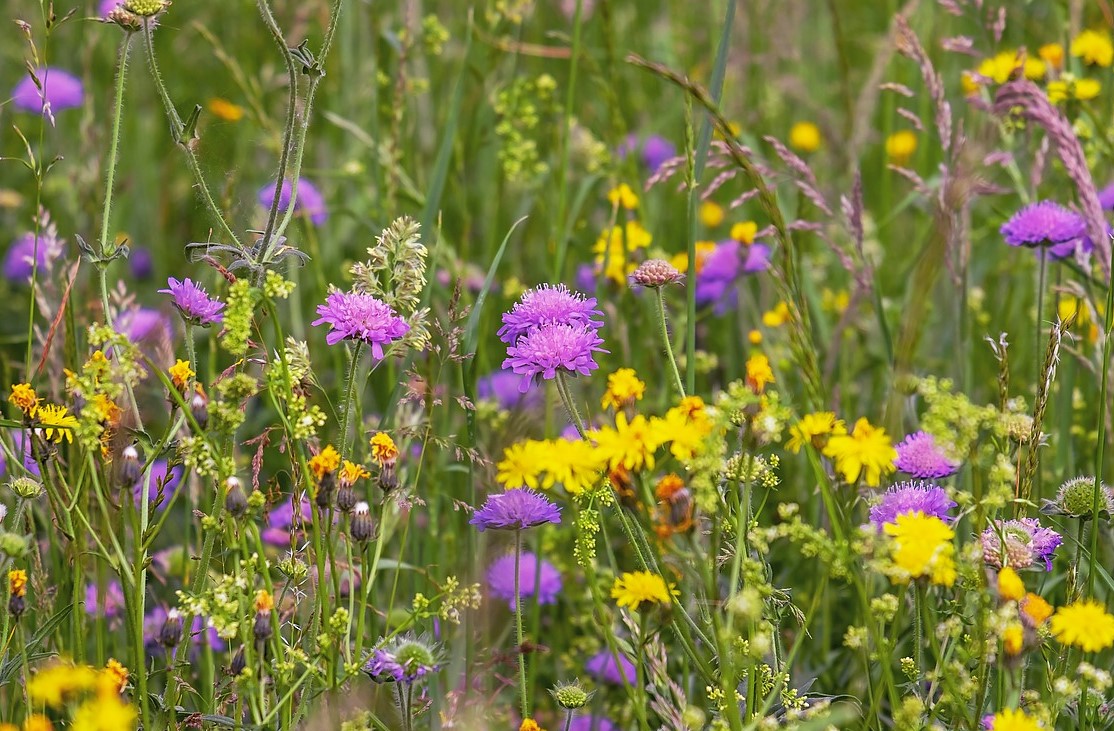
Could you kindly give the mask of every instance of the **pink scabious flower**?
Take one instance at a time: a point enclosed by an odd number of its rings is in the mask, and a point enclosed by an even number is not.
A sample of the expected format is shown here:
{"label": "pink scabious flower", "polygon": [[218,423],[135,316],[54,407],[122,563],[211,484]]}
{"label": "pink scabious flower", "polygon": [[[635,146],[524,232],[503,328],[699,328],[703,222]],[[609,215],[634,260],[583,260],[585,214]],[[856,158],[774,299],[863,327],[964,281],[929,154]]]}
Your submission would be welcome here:
{"label": "pink scabious flower", "polygon": [[[540,605],[555,604],[562,587],[561,573],[554,565],[531,552],[525,552],[520,555],[519,568],[519,594],[523,600],[536,598]],[[488,587],[492,595],[507,602],[512,611],[515,607],[515,557],[512,552],[493,561],[487,572]]]}
{"label": "pink scabious flower", "polygon": [[871,507],[869,514],[871,523],[881,532],[885,524],[895,522],[898,516],[907,513],[920,512],[928,516],[936,517],[946,522],[950,522],[952,518],[948,513],[957,504],[950,499],[944,489],[931,483],[910,481],[895,484],[887,492],[883,494],[879,503]]}
{"label": "pink scabious flower", "polygon": [[482,532],[488,529],[503,530],[521,530],[548,523],[560,524],[560,508],[536,491],[526,488],[509,490],[489,496],[482,507],[477,510],[469,522]]}
{"label": "pink scabious flower", "polygon": [[959,463],[953,461],[937,443],[932,435],[922,431],[908,435],[900,444],[896,445],[897,457],[894,461],[895,468],[918,479],[938,479],[955,474],[959,468]]}
{"label": "pink scabious flower", "polygon": [[1017,212],[1001,227],[1000,231],[1007,244],[1032,248],[1047,247],[1052,255],[1060,257],[1069,255],[1077,244],[1081,244],[1087,233],[1086,224],[1082,216],[1053,201],[1040,201],[1024,207]]}
{"label": "pink scabious flower", "polygon": [[173,299],[173,303],[186,321],[203,326],[221,322],[223,317],[220,312],[224,309],[225,304],[209,296],[204,288],[187,277],[181,281],[171,276],[168,280],[168,289],[157,290],[159,293],[170,294]]}
{"label": "pink scabious flower", "polygon": [[596,298],[586,298],[583,294],[570,290],[563,284],[554,285],[544,284],[525,293],[509,312],[502,314],[503,325],[497,334],[504,343],[512,344],[521,336],[547,325],[562,324],[588,327],[597,331],[604,322],[593,318],[602,317],[602,312],[596,309]]}
{"label": "pink scabious flower", "polygon": [[384,347],[405,336],[411,328],[404,319],[396,315],[390,306],[371,295],[356,293],[334,291],[329,294],[325,304],[317,307],[319,318],[310,324],[314,326],[326,324],[332,328],[325,340],[331,345],[346,339],[357,340],[371,345],[374,358],[380,361],[384,356]]}
{"label": "pink scabious flower", "polygon": [[1050,571],[1052,567],[1051,557],[1055,550],[1062,542],[1062,537],[1055,531],[1041,526],[1038,520],[1031,518],[1023,518],[1015,520],[996,521],[981,534],[980,541],[982,546],[984,561],[993,568],[998,569],[1005,565],[1018,569],[1028,568],[1038,561],[1044,560],[1046,570]]}
{"label": "pink scabious flower", "polygon": [[594,353],[607,351],[599,347],[603,342],[593,326],[583,325],[555,324],[539,328],[519,337],[516,342],[507,349],[507,356],[501,367],[524,377],[518,389],[525,394],[532,382],[539,379],[550,380],[555,378],[558,370],[585,375],[590,375],[598,366],[594,359]]}

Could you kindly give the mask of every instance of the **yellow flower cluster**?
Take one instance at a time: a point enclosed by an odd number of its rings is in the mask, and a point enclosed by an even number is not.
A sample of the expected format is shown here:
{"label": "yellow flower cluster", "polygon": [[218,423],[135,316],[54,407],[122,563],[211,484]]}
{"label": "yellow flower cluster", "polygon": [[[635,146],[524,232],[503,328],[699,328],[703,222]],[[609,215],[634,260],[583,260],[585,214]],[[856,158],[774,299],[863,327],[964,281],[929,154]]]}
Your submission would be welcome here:
{"label": "yellow flower cluster", "polygon": [[628,368],[620,368],[608,376],[607,389],[601,401],[602,408],[606,409],[611,408],[617,410],[642,399],[645,392],[646,384],[637,375],[634,369]]}
{"label": "yellow flower cluster", "polygon": [[332,445],[326,445],[319,453],[315,455],[309,460],[308,465],[317,480],[321,481],[326,475],[331,474],[337,470],[340,464],[340,455]]}
{"label": "yellow flower cluster", "polygon": [[395,461],[399,454],[398,448],[390,435],[385,432],[378,432],[372,436],[369,443],[372,451],[372,457],[375,462],[381,466]]}
{"label": "yellow flower cluster", "polygon": [[636,193],[632,190],[628,184],[622,183],[608,192],[607,199],[612,206],[618,206],[629,211],[635,209],[639,206],[639,199]]}
{"label": "yellow flower cluster", "polygon": [[786,445],[788,449],[794,453],[799,453],[800,449],[806,445],[810,444],[818,449],[822,448],[828,436],[846,434],[846,424],[832,412],[816,412],[804,415],[798,423],[790,427],[790,438]]}
{"label": "yellow flower cluster", "polygon": [[609,279],[621,285],[626,284],[627,278],[637,266],[630,254],[638,250],[647,248],[652,241],[652,236],[637,220],[631,220],[622,225],[613,226],[601,233],[593,248],[597,268]]}
{"label": "yellow flower cluster", "polygon": [[109,660],[108,665],[99,670],[90,666],[58,663],[36,672],[27,683],[27,692],[33,704],[59,710],[76,703],[68,727],[74,731],[132,731],[138,714],[135,708],[121,699],[120,694],[127,682],[128,670],[116,660]]}
{"label": "yellow flower cluster", "polygon": [[893,545],[891,559],[897,572],[895,578],[906,579],[927,578],[931,583],[950,587],[954,584],[957,574],[954,558],[953,530],[939,518],[917,511],[898,515],[894,522],[884,524],[884,532],[892,538]]}
{"label": "yellow flower cluster", "polygon": [[995,731],[1041,731],[1042,727],[1037,721],[1019,710],[1008,709],[994,715],[991,727]]}
{"label": "yellow flower cluster", "polygon": [[1097,601],[1089,599],[1078,601],[1070,605],[1059,608],[1051,618],[1051,632],[1061,644],[1077,647],[1086,652],[1099,652],[1114,645],[1114,616],[1107,612],[1102,604]]}

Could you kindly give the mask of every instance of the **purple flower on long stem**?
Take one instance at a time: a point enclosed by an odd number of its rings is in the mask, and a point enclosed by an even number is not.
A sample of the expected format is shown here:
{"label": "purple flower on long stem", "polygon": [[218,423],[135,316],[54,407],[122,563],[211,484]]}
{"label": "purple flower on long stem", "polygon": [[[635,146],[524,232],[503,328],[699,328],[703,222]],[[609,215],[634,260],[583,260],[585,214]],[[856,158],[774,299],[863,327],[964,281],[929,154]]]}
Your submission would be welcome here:
{"label": "purple flower on long stem", "polygon": [[476,385],[476,395],[478,399],[496,402],[502,410],[513,410],[518,409],[527,410],[539,408],[543,405],[543,394],[541,389],[531,389],[524,393],[519,390],[520,379],[511,372],[499,370],[479,379]]}
{"label": "purple flower on long stem", "polygon": [[743,275],[756,273],[768,269],[770,251],[767,245],[756,242],[749,245],[745,245],[735,240],[727,240],[719,243],[713,251],[705,258],[696,278],[696,288],[695,297],[698,305],[714,305],[715,314],[722,314],[734,308],[737,303],[737,294],[736,283]]}
{"label": "purple flower on long stem", "polygon": [[608,648],[595,655],[586,662],[585,670],[599,681],[615,685],[634,684],[636,680],[636,669],[632,662],[620,652],[618,664],[613,654]]}
{"label": "purple flower on long stem", "polygon": [[601,311],[596,308],[596,298],[586,298],[583,294],[569,290],[564,284],[552,285],[545,284],[526,292],[509,312],[502,314],[503,325],[497,334],[504,343],[512,344],[521,336],[545,326],[555,324],[565,324],[573,326],[585,326],[597,331],[603,324]]}
{"label": "purple flower on long stem", "polygon": [[[554,565],[544,559],[540,560],[534,552],[523,552],[520,557],[519,578],[519,591],[521,599],[526,600],[536,597],[539,604],[543,605],[556,603],[557,597],[562,588],[562,581],[560,572]],[[492,595],[507,602],[511,609],[515,609],[515,557],[513,553],[501,557],[492,562],[487,572],[487,584]]]}
{"label": "purple flower on long stem", "polygon": [[1052,567],[1051,557],[1055,550],[1062,542],[1062,537],[1054,530],[1042,527],[1037,519],[1030,518],[1023,518],[1015,520],[997,521],[983,532],[980,538],[985,562],[997,570],[1006,564],[1016,569],[1024,569],[1039,561],[1044,561],[1046,570],[1050,571]]}
{"label": "purple flower on long stem", "polygon": [[948,497],[944,488],[925,482],[901,482],[893,486],[881,496],[881,501],[870,509],[870,520],[880,532],[884,524],[894,522],[899,515],[907,513],[920,512],[928,516],[933,516],[950,523],[952,519],[948,512],[957,504]]}
{"label": "purple flower on long stem", "polygon": [[52,263],[64,253],[64,242],[53,235],[53,226],[46,230],[40,232],[37,247],[34,233],[30,232],[24,234],[13,241],[4,258],[3,270],[5,278],[14,283],[22,284],[30,281],[37,263],[38,275],[42,277],[52,269]]}
{"label": "purple flower on long stem", "polygon": [[651,174],[656,173],[664,163],[677,155],[675,146],[665,138],[658,135],[650,135],[643,142],[634,134],[629,134],[617,150],[619,158],[623,158],[631,152],[640,152],[640,158]]}
{"label": "purple flower on long stem", "polygon": [[536,491],[524,488],[509,490],[489,496],[483,506],[477,510],[469,522],[482,532],[487,529],[506,530],[521,530],[548,523],[560,524],[560,508]]}
{"label": "purple flower on long stem", "polygon": [[959,468],[959,463],[949,458],[947,454],[936,442],[932,435],[922,431],[918,431],[909,435],[900,443],[896,445],[897,457],[894,461],[895,468],[918,479],[937,479],[955,474]]}
{"label": "purple flower on long stem", "polygon": [[103,605],[101,600],[100,591],[95,583],[87,583],[85,594],[85,612],[91,616],[102,616],[108,619],[114,618],[119,615],[124,605],[125,600],[122,588],[118,581],[110,581],[105,585],[103,593]]}
{"label": "purple flower on long stem", "polygon": [[1014,246],[1024,246],[1030,248],[1072,244],[1086,236],[1086,224],[1082,216],[1053,201],[1041,201],[1024,207],[1017,212],[1002,226],[1000,231],[1007,244]]}
{"label": "purple flower on long stem", "polygon": [[374,681],[382,683],[393,682],[411,684],[440,669],[437,648],[422,638],[408,634],[397,638],[374,650],[364,666],[364,670]]}
{"label": "purple flower on long stem", "polygon": [[171,276],[168,280],[168,289],[158,290],[159,293],[170,294],[173,299],[173,303],[187,322],[203,326],[221,322],[223,317],[221,312],[224,308],[225,304],[209,296],[205,289],[187,277],[181,281]]}
{"label": "purple flower on long stem", "polygon": [[314,326],[326,324],[332,328],[325,340],[331,345],[346,339],[356,340],[371,345],[373,355],[376,360],[384,358],[384,347],[405,336],[411,328],[404,319],[396,315],[390,306],[373,296],[365,294],[334,291],[329,294],[325,304],[317,307],[319,318],[310,324]]}
{"label": "purple flower on long stem", "polygon": [[[297,186],[297,199],[295,203],[295,212],[302,212],[308,215],[312,223],[316,226],[324,224],[328,216],[324,198],[315,185],[305,178],[299,178]],[[270,208],[274,200],[275,192],[277,187],[275,183],[270,183],[259,191],[258,198],[259,204],[266,209]],[[284,179],[279,196],[279,209],[284,213],[289,206],[292,195],[292,187],[290,181]]]}
{"label": "purple flower on long stem", "polygon": [[554,324],[541,327],[518,338],[514,345],[508,346],[507,357],[501,366],[523,377],[519,390],[526,393],[532,381],[540,379],[550,380],[556,377],[558,370],[574,374],[590,375],[598,366],[594,359],[595,352],[609,352],[599,347],[603,342],[593,327],[585,325]]}
{"label": "purple flower on long stem", "polygon": [[83,84],[79,78],[62,69],[51,67],[44,67],[37,70],[35,74],[42,86],[41,91],[30,74],[26,75],[17,83],[12,92],[12,102],[16,108],[29,112],[47,115],[64,109],[78,107],[83,103],[84,95]]}

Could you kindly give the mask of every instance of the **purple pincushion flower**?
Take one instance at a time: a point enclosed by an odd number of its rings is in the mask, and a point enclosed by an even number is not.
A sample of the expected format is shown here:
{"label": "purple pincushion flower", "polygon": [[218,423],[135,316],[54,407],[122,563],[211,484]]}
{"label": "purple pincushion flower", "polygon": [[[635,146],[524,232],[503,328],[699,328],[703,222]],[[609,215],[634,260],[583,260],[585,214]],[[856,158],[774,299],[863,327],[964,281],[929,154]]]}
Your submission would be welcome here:
{"label": "purple pincushion flower", "polygon": [[950,499],[943,488],[926,482],[902,482],[894,485],[883,494],[879,503],[871,507],[869,515],[871,523],[881,532],[885,523],[894,523],[900,514],[919,512],[949,522],[953,519],[948,513],[957,504]]}
{"label": "purple pincushion flower", "polygon": [[118,581],[111,581],[104,587],[103,596],[103,605],[101,600],[101,593],[95,583],[87,583],[85,593],[85,612],[91,616],[102,616],[108,619],[112,619],[119,615],[124,605],[125,599],[121,585]]}
{"label": "purple pincushion flower", "polygon": [[499,370],[479,379],[476,385],[476,395],[478,399],[496,402],[501,410],[511,410],[519,409],[526,410],[540,408],[543,403],[543,394],[540,388],[532,388],[523,394],[519,389],[521,379],[510,372]]}
{"label": "purple pincushion flower", "polygon": [[600,716],[577,716],[572,719],[570,723],[566,727],[566,731],[619,731],[619,727],[608,718]]}
{"label": "purple pincushion flower", "polygon": [[1098,192],[1098,198],[1102,208],[1107,211],[1114,211],[1114,181]]}
{"label": "purple pincushion flower", "polygon": [[633,133],[626,137],[617,150],[618,155],[621,159],[634,152],[640,152],[641,161],[651,174],[656,173],[663,164],[677,155],[675,146],[661,135],[650,135],[643,142]]}
{"label": "purple pincushion flower", "polygon": [[313,326],[328,324],[332,328],[326,338],[326,342],[331,345],[346,339],[357,340],[371,345],[374,358],[380,361],[384,356],[384,345],[389,345],[407,334],[411,328],[404,319],[396,315],[392,308],[372,295],[335,291],[329,294],[325,304],[317,306],[318,319],[312,322]]}
{"label": "purple pincushion flower", "polygon": [[695,298],[698,305],[714,305],[715,314],[722,314],[736,307],[738,294],[735,285],[737,281],[742,275],[768,270],[770,250],[765,244],[757,243],[746,245],[734,240],[726,240],[717,244],[715,249],[705,258],[697,274]]}
{"label": "purple pincushion flower", "polygon": [[310,503],[307,497],[303,496],[296,506],[292,497],[270,510],[267,521],[268,525],[262,532],[261,536],[264,541],[272,545],[290,547],[295,538],[292,534],[296,534],[311,519],[312,511]]}
{"label": "purple pincushion flower", "polygon": [[618,664],[610,649],[605,649],[589,659],[585,665],[585,670],[599,681],[615,685],[627,684],[632,685],[636,682],[636,669],[632,662],[624,655],[620,653]]}
{"label": "purple pincushion flower", "polygon": [[589,263],[582,263],[577,267],[574,279],[575,285],[580,289],[586,291],[590,291],[596,288],[598,279],[598,273],[594,265]]}
{"label": "purple pincushion flower", "polygon": [[504,343],[512,344],[521,336],[547,325],[560,324],[589,327],[597,331],[604,322],[593,318],[602,317],[602,312],[596,309],[596,298],[587,298],[581,293],[569,290],[564,284],[551,285],[544,284],[534,289],[526,291],[512,309],[501,316],[503,324],[497,334]]}
{"label": "purple pincushion flower", "polygon": [[3,269],[5,278],[14,283],[24,284],[30,280],[37,264],[39,278],[50,271],[52,262],[63,254],[64,243],[53,235],[53,226],[40,233],[37,247],[34,233],[28,232],[14,240],[5,255]]}
{"label": "purple pincushion flower", "polygon": [[35,74],[42,86],[41,92],[30,74],[23,77],[12,90],[12,100],[15,107],[24,111],[49,115],[57,111],[81,106],[84,98],[83,87],[81,80],[67,71],[52,67],[44,67],[37,70]]}
{"label": "purple pincushion flower", "polygon": [[594,359],[594,353],[607,351],[599,347],[603,342],[592,326],[582,325],[555,324],[542,327],[519,337],[516,342],[507,349],[507,357],[502,364],[502,368],[511,370],[523,378],[519,389],[524,393],[529,389],[531,382],[539,378],[549,380],[555,378],[558,370],[588,375],[599,366]]}
{"label": "purple pincushion flower", "polygon": [[[535,597],[540,605],[555,604],[562,587],[561,573],[554,565],[544,559],[539,561],[538,556],[531,552],[525,552],[520,555],[519,568],[519,594],[524,601]],[[487,573],[487,584],[492,595],[507,602],[512,611],[515,606],[515,557],[513,553],[497,559],[489,566]]]}
{"label": "purple pincushion flower", "polygon": [[171,331],[171,325],[166,316],[158,310],[140,307],[124,311],[115,319],[115,327],[117,331],[123,334],[133,343],[138,343],[145,340],[157,338],[163,335],[169,335]]}
{"label": "purple pincushion flower", "polygon": [[[162,497],[156,508],[164,508],[178,489],[184,472],[182,467],[178,465],[170,467],[168,462],[162,458],[152,463],[149,476],[146,485],[146,492],[149,500],[153,505],[161,493]],[[137,505],[144,495],[143,480],[142,475],[133,486],[133,491]]]}
{"label": "purple pincushion flower", "polygon": [[936,442],[933,436],[923,431],[919,431],[909,435],[900,443],[896,445],[897,457],[894,461],[895,468],[920,479],[938,479],[955,474],[959,468],[959,463],[949,458],[947,454]]}
{"label": "purple pincushion flower", "polygon": [[1044,560],[1046,570],[1050,571],[1052,566],[1051,557],[1055,550],[1062,542],[1062,537],[1055,531],[1041,526],[1038,520],[1031,518],[1023,518],[1015,520],[997,521],[983,532],[980,538],[985,562],[997,570],[1006,564],[1016,569],[1024,569],[1039,561]]}
{"label": "purple pincushion flower", "polygon": [[1070,243],[1083,238],[1086,234],[1086,223],[1080,215],[1053,201],[1041,201],[1022,208],[1016,213],[1001,227],[1000,231],[1007,244],[1012,246],[1039,247]]}
{"label": "purple pincushion flower", "polygon": [[203,326],[221,322],[223,318],[221,312],[224,308],[225,304],[209,296],[205,289],[187,277],[181,281],[171,276],[168,280],[168,289],[157,290],[159,293],[170,294],[173,299],[173,303],[186,321]]}
{"label": "purple pincushion flower", "polygon": [[477,510],[469,522],[482,532],[488,529],[503,530],[521,530],[548,523],[560,524],[561,520],[559,507],[534,490],[524,488],[509,490],[489,496],[482,507]]}
{"label": "purple pincushion flower", "polygon": [[[295,203],[295,212],[305,212],[316,227],[325,223],[328,215],[323,196],[314,184],[304,178],[299,178],[297,186],[297,199]],[[277,184],[271,183],[259,190],[258,201],[264,209],[269,209],[273,203]],[[290,204],[292,189],[290,181],[284,180],[279,195],[279,207],[284,213]]]}
{"label": "purple pincushion flower", "polygon": [[147,279],[152,275],[154,268],[154,264],[152,256],[148,249],[140,247],[132,247],[128,257],[129,267],[133,276],[137,279]]}
{"label": "purple pincushion flower", "polygon": [[375,681],[381,683],[392,682],[411,684],[436,671],[440,668],[437,648],[423,638],[408,634],[399,637],[374,650],[362,669]]}

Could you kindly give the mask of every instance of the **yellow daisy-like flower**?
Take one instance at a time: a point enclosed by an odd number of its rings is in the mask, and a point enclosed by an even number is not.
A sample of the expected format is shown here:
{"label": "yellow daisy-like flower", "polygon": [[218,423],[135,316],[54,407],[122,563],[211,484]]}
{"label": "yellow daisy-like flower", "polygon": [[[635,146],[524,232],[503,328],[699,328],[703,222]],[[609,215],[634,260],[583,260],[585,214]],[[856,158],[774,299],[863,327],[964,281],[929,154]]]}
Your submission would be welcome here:
{"label": "yellow daisy-like flower", "polygon": [[648,420],[642,415],[638,415],[632,420],[628,421],[626,414],[618,411],[614,427],[605,427],[591,432],[589,436],[596,442],[596,448],[601,456],[613,470],[620,466],[632,472],[645,468],[652,469],[655,464],[654,452],[666,441],[662,432],[660,419],[652,418]]}
{"label": "yellow daisy-like flower", "polygon": [[74,731],[130,731],[135,728],[135,724],[138,714],[136,708],[126,703],[118,697],[114,696],[105,697],[101,696],[82,704],[74,713],[70,727]]}
{"label": "yellow daisy-like flower", "polygon": [[834,461],[836,469],[847,483],[854,483],[861,479],[870,487],[877,487],[880,483],[881,477],[895,471],[894,462],[898,454],[884,429],[872,426],[866,418],[860,418],[856,422],[851,433],[846,435],[831,435],[822,453]]}
{"label": "yellow daisy-like flower", "polygon": [[213,98],[208,101],[208,110],[217,117],[225,121],[232,122],[236,122],[240,120],[244,117],[245,113],[244,109],[240,106],[222,98]]}
{"label": "yellow daisy-like flower", "polygon": [[[978,74],[991,80],[996,84],[1002,84],[1009,80],[1012,74],[1022,66],[1023,62],[1019,52],[1012,50],[1000,51],[994,56],[983,60],[977,69]],[[1040,73],[1036,78],[1043,76],[1043,62],[1033,59],[1036,63],[1041,65]]]}
{"label": "yellow daisy-like flower", "polygon": [[791,312],[787,303],[783,301],[779,301],[777,305],[771,310],[764,312],[762,316],[762,321],[763,325],[769,328],[775,328],[780,327],[790,321],[791,317]]}
{"label": "yellow daisy-like flower", "polygon": [[112,689],[115,694],[123,693],[128,681],[129,675],[128,669],[121,663],[114,658],[110,658],[107,662],[104,669],[103,674],[106,680],[106,687]]}
{"label": "yellow daisy-like flower", "polygon": [[352,462],[348,460],[344,460],[342,469],[339,474],[339,481],[342,486],[352,486],[357,480],[370,477],[370,473],[364,466]]}
{"label": "yellow daisy-like flower", "polygon": [[536,455],[540,469],[546,474],[542,486],[548,489],[560,483],[570,495],[576,495],[592,487],[599,482],[606,466],[606,461],[593,445],[581,440],[557,439],[539,443]]}
{"label": "yellow daisy-like flower", "polygon": [[1024,641],[1024,628],[1020,623],[1012,622],[1006,626],[1002,634],[1002,638],[1003,646],[1007,654],[1011,656],[1016,656],[1022,652]]}
{"label": "yellow daisy-like flower", "polygon": [[526,718],[520,723],[519,731],[544,731],[538,724],[536,721],[530,718]]}
{"label": "yellow daisy-like flower", "polygon": [[748,332],[748,342],[753,345],[760,345],[763,341],[763,337],[762,332],[756,329],[753,329]]}
{"label": "yellow daisy-like flower", "polygon": [[254,604],[255,612],[262,613],[270,612],[274,607],[274,600],[271,594],[265,589],[259,589],[256,593]]}
{"label": "yellow daisy-like flower", "polygon": [[168,372],[174,385],[180,392],[184,392],[189,382],[196,374],[188,361],[178,359],[175,364],[168,369]]}
{"label": "yellow daisy-like flower", "polygon": [[1086,101],[1096,98],[1101,91],[1101,83],[1095,79],[1077,78],[1069,78],[1070,75],[1065,75],[1065,78],[1049,82],[1047,89],[1047,94],[1050,102],[1054,104],[1061,104],[1069,98],[1082,101]]}
{"label": "yellow daisy-like flower", "polygon": [[636,611],[642,603],[669,605],[678,593],[672,586],[668,586],[661,576],[647,571],[625,572],[615,580],[611,590],[611,596],[616,602],[619,607],[629,607],[632,611]]}
{"label": "yellow daisy-like flower", "polygon": [[72,430],[77,427],[78,423],[76,418],[68,413],[67,407],[48,404],[39,408],[37,412],[37,417],[44,429],[45,439],[59,443],[64,439],[69,442],[73,442]]}
{"label": "yellow daisy-like flower", "polygon": [[25,415],[29,417],[33,417],[37,411],[40,401],[36,393],[29,383],[12,384],[8,401],[14,405]]}
{"label": "yellow daisy-like flower", "polygon": [[9,595],[21,597],[25,595],[28,578],[26,571],[21,569],[13,569],[8,572]]}
{"label": "yellow daisy-like flower", "polygon": [[670,443],[670,453],[677,459],[683,462],[688,461],[704,451],[708,436],[712,431],[713,425],[708,415],[703,400],[696,396],[682,398],[678,406],[671,408],[658,423],[661,435],[665,441]]}
{"label": "yellow daisy-like flower", "polygon": [[1013,568],[1008,566],[1002,568],[998,575],[998,588],[1000,597],[1005,601],[1020,601],[1025,595],[1025,589],[1024,584],[1021,578]]}
{"label": "yellow daisy-like flower", "polygon": [[749,246],[754,243],[758,230],[757,222],[752,221],[737,222],[731,227],[730,236],[732,239]]}
{"label": "yellow daisy-like flower", "polygon": [[372,458],[378,465],[382,466],[389,463],[393,463],[399,455],[399,450],[390,435],[385,432],[380,431],[371,437],[369,442],[372,452]]}
{"label": "yellow daisy-like flower", "polygon": [[624,209],[629,210],[636,209],[639,205],[639,198],[630,187],[627,183],[622,183],[609,191],[607,195],[607,199],[612,206],[617,205]]}
{"label": "yellow daisy-like flower", "polygon": [[1085,64],[1109,67],[1114,63],[1114,45],[1109,34],[1103,31],[1084,30],[1071,41],[1070,52],[1072,56],[1081,58]]}
{"label": "yellow daisy-like flower", "polygon": [[1049,66],[1057,70],[1062,68],[1064,57],[1064,49],[1062,45],[1058,43],[1049,43],[1041,46],[1038,50],[1038,57],[1042,60]]}
{"label": "yellow daisy-like flower", "polygon": [[934,584],[952,587],[957,575],[954,558],[953,530],[939,518],[918,511],[899,514],[893,523],[886,523],[883,528],[885,533],[893,538],[892,562],[899,572],[896,578],[905,579],[927,578]]}
{"label": "yellow daisy-like flower", "polygon": [[755,354],[748,359],[745,365],[747,385],[756,393],[762,393],[767,384],[775,382],[775,378],[768,359],[764,354]]}
{"label": "yellow daisy-like flower", "polygon": [[1052,616],[1054,609],[1043,597],[1030,591],[1020,602],[1019,607],[1022,614],[1030,620],[1035,627],[1039,627]]}
{"label": "yellow daisy-like flower", "polygon": [[790,147],[800,152],[811,153],[819,150],[823,143],[822,133],[816,124],[806,121],[801,121],[793,124],[789,131],[788,140]]}
{"label": "yellow daisy-like flower", "polygon": [[497,481],[506,489],[514,489],[525,487],[536,489],[542,470],[541,461],[543,444],[534,440],[525,440],[511,445],[504,449],[503,458],[497,465]]}
{"label": "yellow daisy-like flower", "polygon": [[804,415],[798,423],[790,427],[790,438],[786,445],[792,452],[797,453],[807,444],[819,446],[821,437],[832,435],[846,435],[846,424],[832,412],[816,412]]}
{"label": "yellow daisy-like flower", "polygon": [[1105,611],[1105,607],[1094,599],[1080,600],[1068,606],[1058,608],[1051,619],[1051,632],[1061,644],[1078,647],[1085,652],[1098,652],[1114,645],[1114,616]]}
{"label": "yellow daisy-like flower", "polygon": [[995,731],[1041,731],[1042,727],[1036,720],[1028,716],[1020,710],[1006,710],[994,715],[991,727]]}
{"label": "yellow daisy-like flower", "polygon": [[828,288],[823,288],[821,295],[821,306],[823,310],[837,314],[841,314],[845,312],[850,304],[850,293],[846,289],[835,291]]}
{"label": "yellow daisy-like flower", "polygon": [[[28,715],[23,721],[22,731],[54,731],[54,726],[48,717],[38,713]],[[11,728],[20,731],[14,724]]]}
{"label": "yellow daisy-like flower", "polygon": [[601,401],[602,409],[612,408],[617,410],[642,399],[647,384],[638,378],[636,371],[630,368],[621,368],[608,376],[607,389]]}
{"label": "yellow daisy-like flower", "polygon": [[27,691],[33,703],[57,709],[62,707],[66,701],[78,694],[95,690],[99,674],[97,670],[87,665],[76,666],[59,663],[36,672],[27,683]]}
{"label": "yellow daisy-like flower", "polygon": [[885,152],[890,162],[896,165],[904,165],[911,159],[917,148],[918,144],[917,134],[910,130],[901,130],[890,135],[885,142]]}
{"label": "yellow daisy-like flower", "polygon": [[714,228],[719,226],[723,221],[725,217],[725,213],[722,207],[718,204],[712,201],[705,201],[700,205],[699,212],[699,218],[703,225],[709,228]]}
{"label": "yellow daisy-like flower", "polygon": [[337,470],[340,465],[340,455],[332,445],[326,445],[319,453],[315,455],[309,460],[308,465],[317,480],[321,481],[326,475],[331,474]]}

